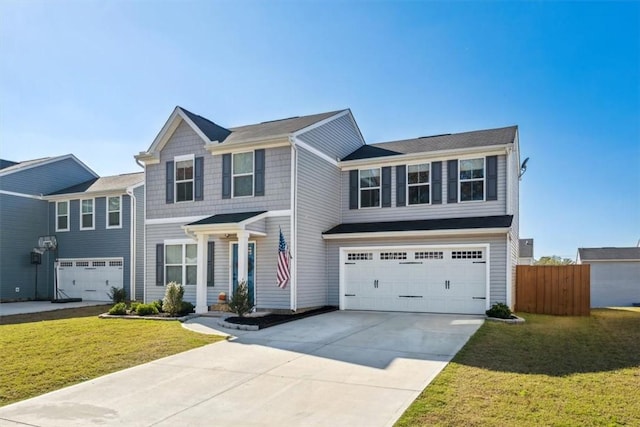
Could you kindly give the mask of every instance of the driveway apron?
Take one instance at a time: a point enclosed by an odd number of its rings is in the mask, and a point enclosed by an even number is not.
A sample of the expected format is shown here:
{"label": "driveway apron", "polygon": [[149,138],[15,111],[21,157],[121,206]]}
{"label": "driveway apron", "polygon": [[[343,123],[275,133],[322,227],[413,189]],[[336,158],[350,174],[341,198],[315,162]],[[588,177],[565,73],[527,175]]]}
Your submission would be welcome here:
{"label": "driveway apron", "polygon": [[0,408],[0,425],[65,426],[233,426],[388,426],[393,424],[410,404],[477,330],[484,320],[478,316],[374,312],[353,312],[337,311],[254,332],[224,331],[237,336],[227,341],[213,344],[108,375],[44,395]]}

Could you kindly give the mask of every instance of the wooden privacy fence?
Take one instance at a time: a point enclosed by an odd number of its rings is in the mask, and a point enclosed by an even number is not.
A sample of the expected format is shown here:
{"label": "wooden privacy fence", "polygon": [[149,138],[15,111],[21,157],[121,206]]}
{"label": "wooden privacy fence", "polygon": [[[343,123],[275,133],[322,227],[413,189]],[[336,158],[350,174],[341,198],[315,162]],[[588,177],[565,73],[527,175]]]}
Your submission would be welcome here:
{"label": "wooden privacy fence", "polygon": [[590,316],[590,264],[580,265],[546,266],[539,266],[517,265],[516,270],[516,311],[520,311],[530,313],[575,316]]}

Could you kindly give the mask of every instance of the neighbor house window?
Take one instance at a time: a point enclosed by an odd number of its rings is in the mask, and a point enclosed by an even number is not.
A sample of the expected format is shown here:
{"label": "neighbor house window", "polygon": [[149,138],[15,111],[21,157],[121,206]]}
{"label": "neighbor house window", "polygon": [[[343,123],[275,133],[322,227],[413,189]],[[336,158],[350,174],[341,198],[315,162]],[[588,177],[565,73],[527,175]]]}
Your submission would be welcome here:
{"label": "neighbor house window", "polygon": [[470,159],[460,160],[459,169],[460,201],[484,201],[485,162],[484,158],[479,158],[477,159]]}
{"label": "neighbor house window", "polygon": [[90,230],[94,229],[94,200],[92,199],[80,200],[80,230]]}
{"label": "neighbor house window", "polygon": [[253,196],[254,170],[254,152],[248,152],[246,153],[241,153],[233,154],[232,173],[233,197],[238,197]]}
{"label": "neighbor house window", "polygon": [[407,200],[409,205],[420,204],[426,204],[430,203],[430,163],[423,163],[425,164],[409,165],[407,167],[407,187],[408,196]]}
{"label": "neighbor house window", "polygon": [[176,198],[176,202],[193,201],[194,197],[193,193],[194,187],[194,158],[188,159],[176,159],[175,164],[175,178]]}
{"label": "neighbor house window", "polygon": [[107,228],[121,228],[121,196],[115,196],[113,197],[107,197]]}
{"label": "neighbor house window", "polygon": [[173,282],[185,285],[195,285],[197,281],[197,244],[177,244],[175,245],[165,245],[165,252],[166,284]]}
{"label": "neighbor house window", "polygon": [[379,167],[374,169],[364,169],[359,171],[359,184],[360,204],[360,208],[380,207],[381,177],[381,171]]}
{"label": "neighbor house window", "polygon": [[69,231],[69,201],[60,201],[56,203],[56,231]]}

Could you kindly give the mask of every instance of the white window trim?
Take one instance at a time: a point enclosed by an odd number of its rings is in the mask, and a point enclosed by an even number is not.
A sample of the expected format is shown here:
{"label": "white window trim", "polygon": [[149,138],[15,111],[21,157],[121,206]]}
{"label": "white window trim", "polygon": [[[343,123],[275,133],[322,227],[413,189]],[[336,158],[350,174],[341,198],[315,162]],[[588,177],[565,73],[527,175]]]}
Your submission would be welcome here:
{"label": "white window trim", "polygon": [[[405,177],[406,187],[406,206],[424,206],[432,204],[431,195],[431,181],[432,173],[431,162],[417,162],[411,163],[406,165]],[[429,178],[428,182],[424,183],[413,184],[409,184],[409,166],[424,165],[429,165]],[[425,185],[429,185],[429,203],[419,203],[411,204],[409,200],[409,188],[412,187],[424,186]]]}
{"label": "white window trim", "polygon": [[[96,220],[95,216],[96,212],[95,205],[95,198],[87,198],[83,199],[80,199],[79,204],[79,211],[80,215],[79,222],[79,228],[81,231],[88,230],[95,230],[95,226]],[[82,209],[83,201],[87,201],[89,200],[93,201],[92,202],[92,213],[91,211],[92,219],[92,226],[90,227],[83,227],[83,214]]]}
{"label": "white window trim", "polygon": [[[71,201],[68,200],[64,201],[56,201],[55,206],[56,204],[56,209],[55,228],[56,232],[63,232],[70,231],[70,202]],[[67,219],[67,227],[63,229],[64,228],[58,228],[58,219],[60,215],[59,214],[58,207],[60,203],[66,203],[67,205],[67,211],[66,215]]]}
{"label": "white window trim", "polygon": [[[480,203],[486,201],[486,173],[487,175],[486,166],[486,157],[479,157],[475,156],[473,157],[467,157],[458,159],[458,177],[457,175],[458,183],[458,203]],[[465,201],[461,200],[461,186],[463,182],[469,182],[480,181],[480,179],[469,179],[463,180],[460,178],[461,166],[461,161],[470,160],[475,160],[478,159],[482,159],[483,163],[483,176],[482,180],[483,184],[483,196],[482,200],[467,200]]]}
{"label": "white window trim", "polygon": [[[165,281],[164,286],[166,287],[168,283],[166,281],[168,277],[167,270],[168,267],[175,267],[179,264],[168,264],[166,260],[167,252],[167,246],[181,246],[181,259],[182,261],[180,265],[182,270],[182,274],[181,283],[185,288],[190,287],[195,287],[198,283],[190,284],[186,284],[187,274],[187,266],[197,266],[197,242],[190,240],[169,240],[165,241],[164,246],[164,277]],[[187,264],[186,261],[186,245],[196,245],[196,264],[191,263]]]}
{"label": "white window trim", "polygon": [[[244,151],[242,152],[232,153],[231,162],[231,198],[245,198],[254,197],[255,193],[255,151]],[[234,156],[242,154],[246,154],[251,152],[252,156],[252,172],[248,173],[234,174]],[[235,196],[235,177],[241,177],[243,176],[252,176],[252,191],[251,195],[241,196]]]}
{"label": "white window trim", "polygon": [[[374,209],[381,208],[382,198],[382,176],[381,167],[375,167],[369,168],[358,169],[358,209]],[[361,202],[361,194],[363,189],[360,185],[361,183],[361,179],[360,175],[362,171],[367,170],[372,170],[376,169],[379,171],[380,183],[378,187],[366,187],[365,190],[372,190],[379,189],[379,199],[378,206],[362,207]]]}
{"label": "white window trim", "polygon": [[[186,155],[174,156],[174,204],[191,203],[195,201],[195,155],[193,154]],[[183,180],[179,183],[183,183],[191,181],[192,183],[192,196],[191,200],[178,201],[178,189],[177,170],[178,162],[182,161],[191,161],[193,169],[193,176],[191,180]]]}
{"label": "white window trim", "polygon": [[[122,203],[122,196],[120,195],[118,196],[106,196],[105,199],[106,206],[105,208],[106,212],[105,227],[107,229],[121,229],[122,227],[122,212],[123,208]],[[118,209],[119,218],[118,225],[116,226],[110,226],[109,223],[109,216],[111,212],[110,213],[109,206],[109,199],[112,198],[117,198],[115,197],[119,198],[119,211]]]}

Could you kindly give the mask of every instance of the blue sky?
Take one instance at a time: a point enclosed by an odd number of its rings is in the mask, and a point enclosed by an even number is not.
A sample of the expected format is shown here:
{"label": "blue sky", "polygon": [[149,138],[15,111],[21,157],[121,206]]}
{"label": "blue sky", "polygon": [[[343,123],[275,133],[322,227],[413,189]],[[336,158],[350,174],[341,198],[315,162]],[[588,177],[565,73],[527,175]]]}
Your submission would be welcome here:
{"label": "blue sky", "polygon": [[227,127],[350,107],[368,143],[519,124],[522,159],[530,157],[529,168],[521,183],[521,236],[536,238],[535,257],[554,254],[574,258],[578,246],[634,246],[640,237],[640,2],[472,2],[359,2],[61,1],[0,1],[0,158],[19,160],[72,153],[102,175],[137,171],[133,155],[147,148],[177,104]]}

